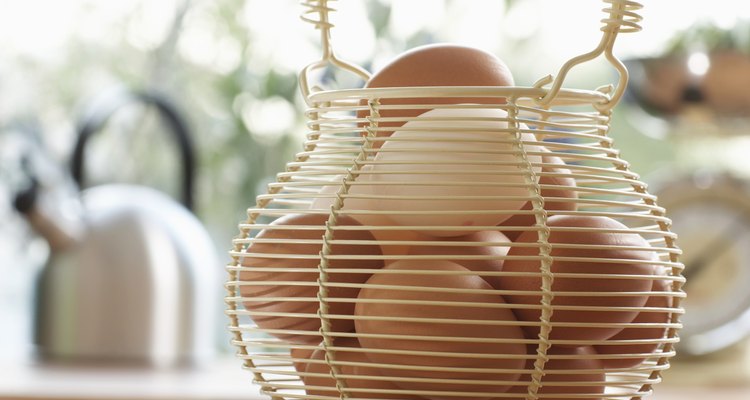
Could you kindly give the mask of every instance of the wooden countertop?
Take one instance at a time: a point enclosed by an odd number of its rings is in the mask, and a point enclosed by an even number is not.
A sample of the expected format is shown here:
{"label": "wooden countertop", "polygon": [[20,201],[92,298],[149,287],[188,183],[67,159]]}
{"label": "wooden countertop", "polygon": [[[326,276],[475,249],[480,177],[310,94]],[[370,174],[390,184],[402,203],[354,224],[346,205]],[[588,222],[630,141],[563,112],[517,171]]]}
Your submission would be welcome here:
{"label": "wooden countertop", "polygon": [[[260,400],[259,389],[251,383],[251,374],[241,369],[239,360],[232,357],[226,357],[203,367],[195,369],[163,370],[104,367],[79,367],[44,365],[32,361],[10,362],[0,360],[0,400],[213,400]],[[746,400],[750,399],[750,385],[726,385],[713,387],[675,384],[668,382],[655,386],[655,395],[648,400]]]}
{"label": "wooden countertop", "polygon": [[152,369],[129,367],[107,367],[44,365],[31,361],[11,362],[0,362],[0,400],[145,400],[261,400],[258,387],[252,384],[252,374],[241,369],[241,361],[231,357],[226,357],[202,367],[189,369]]}

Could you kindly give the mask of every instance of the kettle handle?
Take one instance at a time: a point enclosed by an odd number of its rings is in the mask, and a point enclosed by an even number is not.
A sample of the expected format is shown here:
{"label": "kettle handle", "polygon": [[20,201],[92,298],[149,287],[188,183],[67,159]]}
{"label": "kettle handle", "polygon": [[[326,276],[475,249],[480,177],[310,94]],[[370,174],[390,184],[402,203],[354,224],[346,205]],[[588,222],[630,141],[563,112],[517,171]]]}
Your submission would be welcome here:
{"label": "kettle handle", "polygon": [[96,102],[90,113],[85,116],[79,126],[77,133],[77,140],[75,145],[71,163],[71,169],[72,175],[79,187],[83,187],[84,177],[85,151],[86,143],[93,134],[101,130],[112,115],[123,106],[133,103],[142,103],[156,107],[164,122],[166,122],[178,146],[182,160],[182,185],[181,202],[187,209],[192,210],[194,205],[193,196],[195,168],[195,155],[190,133],[187,123],[178,111],[175,105],[162,95],[153,92],[143,91],[118,92],[107,101]]}

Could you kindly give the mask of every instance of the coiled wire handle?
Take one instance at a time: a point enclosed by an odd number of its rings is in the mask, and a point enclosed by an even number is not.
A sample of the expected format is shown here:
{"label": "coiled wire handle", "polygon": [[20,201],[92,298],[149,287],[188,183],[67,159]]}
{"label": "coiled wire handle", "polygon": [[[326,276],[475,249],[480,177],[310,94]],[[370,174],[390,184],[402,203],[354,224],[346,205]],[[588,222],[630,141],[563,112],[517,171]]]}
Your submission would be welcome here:
{"label": "coiled wire handle", "polygon": [[[600,43],[594,50],[571,59],[562,66],[556,77],[548,75],[538,80],[533,86],[537,89],[552,84],[545,95],[536,101],[539,106],[548,106],[558,94],[570,70],[578,65],[594,59],[603,54],[618,72],[619,78],[616,86],[609,84],[596,89],[601,92],[609,95],[609,100],[596,106],[602,112],[613,108],[619,101],[624,93],[628,80],[628,73],[626,67],[613,53],[614,44],[618,33],[640,32],[642,17],[636,12],[644,7],[641,3],[631,0],[602,0],[607,6],[602,10],[607,16],[600,21],[604,24],[601,29],[603,33]],[[323,52],[321,59],[306,66],[300,73],[299,78],[300,88],[304,98],[309,103],[309,97],[313,92],[321,90],[318,86],[311,87],[309,81],[309,74],[314,70],[330,66],[334,66],[354,74],[366,81],[370,79],[371,74],[362,67],[339,59],[335,54],[331,41],[331,29],[335,26],[330,22],[329,13],[336,10],[329,6],[328,2],[337,0],[304,0],[301,4],[306,8],[301,17],[305,21],[312,24],[321,31],[321,44]]]}
{"label": "coiled wire handle", "polygon": [[567,75],[571,69],[577,65],[594,59],[603,54],[616,69],[619,75],[617,86],[607,85],[596,89],[604,93],[610,94],[609,99],[606,103],[596,105],[597,110],[604,111],[612,109],[619,101],[624,93],[628,80],[628,72],[625,66],[613,53],[614,44],[618,33],[638,32],[642,29],[639,23],[643,19],[636,11],[642,9],[643,5],[635,1],[629,0],[602,0],[610,5],[603,10],[608,16],[600,21],[605,25],[601,29],[603,33],[602,38],[598,46],[592,51],[573,58],[564,64],[555,79],[550,74],[536,82],[533,86],[539,88],[553,83],[547,94],[538,100],[537,104],[541,106],[548,106],[559,92]]}
{"label": "coiled wire handle", "polygon": [[313,24],[315,28],[321,31],[321,44],[323,52],[321,59],[308,65],[300,72],[299,79],[300,88],[304,99],[309,104],[309,97],[312,92],[321,90],[317,87],[310,87],[308,77],[311,71],[331,65],[353,73],[365,81],[370,79],[371,74],[363,68],[357,65],[341,60],[336,56],[331,43],[331,30],[334,26],[329,19],[329,13],[337,10],[328,6],[328,0],[305,0],[301,3],[306,9],[300,17],[304,21]]}

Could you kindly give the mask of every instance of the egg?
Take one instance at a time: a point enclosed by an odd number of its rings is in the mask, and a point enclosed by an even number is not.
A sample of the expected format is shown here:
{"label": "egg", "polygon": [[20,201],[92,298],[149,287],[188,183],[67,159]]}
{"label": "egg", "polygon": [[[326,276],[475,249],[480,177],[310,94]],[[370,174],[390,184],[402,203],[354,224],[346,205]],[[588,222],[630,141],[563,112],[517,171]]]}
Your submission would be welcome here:
{"label": "egg", "polygon": [[[373,274],[361,291],[355,309],[355,326],[362,347],[372,351],[366,354],[372,362],[397,366],[404,369],[382,369],[380,374],[397,378],[411,378],[430,379],[426,381],[394,380],[394,384],[406,390],[435,391],[455,391],[466,392],[464,396],[432,394],[423,396],[429,399],[474,400],[492,397],[480,395],[484,392],[494,393],[506,391],[512,382],[518,379],[525,362],[522,356],[526,353],[523,333],[510,309],[503,307],[505,302],[502,296],[487,292],[493,288],[483,279],[458,264],[438,259],[428,264],[404,260],[387,265],[382,271],[389,272]],[[415,338],[389,338],[381,335],[407,335]],[[468,380],[468,383],[453,383],[449,380]],[[408,352],[430,352],[433,354],[412,354]],[[419,368],[437,368],[451,370],[429,370]],[[417,318],[433,320],[425,321],[412,320]],[[423,271],[415,274],[406,270]],[[441,275],[437,272],[454,273]],[[508,370],[499,373],[496,369]],[[408,303],[415,301],[426,303]]]}
{"label": "egg", "polygon": [[[383,393],[378,390],[391,391],[401,390],[389,380],[379,375],[378,368],[369,365],[369,360],[361,348],[356,338],[339,337],[334,339],[333,345],[335,348],[332,356],[338,366],[338,372],[346,384],[347,390],[351,398],[412,400],[418,400],[420,397],[399,393]],[[329,396],[339,398],[339,393],[336,387],[336,382],[331,375],[331,367],[326,363],[319,363],[311,362],[302,377],[306,386],[306,393],[311,396]],[[321,348],[315,351],[311,356],[312,360],[325,360],[326,351]]]}
{"label": "egg", "polygon": [[[612,355],[621,357],[602,360],[602,364],[608,368],[630,368],[638,366],[648,358],[659,357],[654,352],[658,349],[660,341],[666,337],[666,328],[662,325],[670,323],[670,312],[641,311],[632,322],[632,325],[627,327],[609,339],[610,344],[593,346],[598,353],[604,355]],[[672,308],[672,297],[661,295],[651,295],[644,307],[655,308]],[[654,280],[653,285],[653,292],[671,293],[671,280]],[[645,340],[653,341],[653,343],[637,344],[620,344],[619,341],[630,341]],[[661,324],[663,327],[643,327],[639,324]],[[636,356],[640,354],[647,354],[647,356]]]}
{"label": "egg", "polygon": [[[364,165],[358,172],[354,173],[355,179],[349,185],[347,195],[352,197],[345,198],[341,210],[369,210],[372,208],[370,204],[372,200],[368,197],[372,196],[373,189],[370,183],[370,176],[372,169],[372,165]],[[322,186],[318,193],[314,195],[309,208],[312,210],[317,210],[329,212],[336,200],[335,195],[340,191],[343,184],[344,175],[341,175],[331,182]],[[357,220],[368,217],[358,214],[352,214],[351,217]]]}
{"label": "egg", "polygon": [[[319,308],[318,294],[319,260],[327,215],[291,214],[278,219],[257,235],[255,239],[280,241],[274,243],[266,242],[255,242],[249,245],[242,259],[242,266],[249,269],[240,272],[239,279],[241,283],[240,291],[245,309],[251,312],[251,317],[256,324],[278,338],[296,344],[318,344],[322,339],[318,332],[322,324],[316,314]],[[333,244],[331,255],[342,259],[329,259],[328,283],[362,284],[369,278],[369,274],[352,272],[338,273],[335,269],[377,269],[383,266],[381,249],[375,244]],[[354,307],[353,303],[329,301],[329,314],[334,315],[330,320],[333,331],[345,332],[353,330],[351,318]],[[336,230],[333,240],[353,240],[374,242],[373,236],[365,230]],[[328,296],[332,298],[355,299],[360,289],[353,287],[328,287]],[[338,226],[361,226],[350,217],[343,216],[338,219]],[[285,226],[314,226],[316,229],[279,229]],[[308,315],[277,315],[282,313],[295,313]],[[298,240],[312,241],[307,243],[293,243]],[[301,272],[290,269],[303,269],[311,272]],[[369,259],[354,259],[365,255]],[[254,270],[264,268],[271,271]],[[275,313],[267,315],[259,313]]]}
{"label": "egg", "polygon": [[[341,211],[363,225],[367,227],[380,246],[383,255],[393,257],[407,254],[410,247],[408,242],[429,240],[427,236],[411,230],[400,229],[387,215],[381,214],[376,200],[370,197],[378,191],[370,182],[371,165],[367,165],[361,168],[362,173],[357,176],[356,180],[357,184],[351,185],[347,194],[359,197],[345,198]],[[335,201],[334,195],[339,192],[341,184],[323,186],[318,194],[311,203],[310,209],[329,212]],[[385,258],[385,263],[391,262],[392,259]]]}
{"label": "egg", "polygon": [[[603,395],[606,384],[606,377],[601,364],[597,358],[597,352],[590,346],[586,346],[574,348],[557,347],[553,346],[548,349],[547,353],[550,358],[545,364],[541,385],[537,393],[545,400],[600,400],[602,397],[594,397],[591,395]],[[527,393],[531,380],[531,375],[524,375],[519,381],[519,385],[511,388],[507,393]],[[534,360],[530,360],[525,367],[529,370],[534,370],[533,364]],[[525,400],[525,397],[510,398],[510,400]],[[581,397],[572,397],[575,395],[581,395]],[[571,357],[569,358],[555,358],[557,357]],[[562,397],[555,397],[555,395],[562,395]]]}
{"label": "egg", "polygon": [[[522,159],[516,140],[516,134],[508,131],[507,112],[497,109],[436,109],[423,114],[413,121],[407,123],[392,135],[392,140],[385,143],[374,158],[371,180],[381,186],[374,186],[383,198],[378,198],[375,206],[390,213],[390,219],[401,226],[414,226],[416,231],[434,236],[462,236],[468,231],[451,227],[481,226],[494,227],[509,218],[526,203],[530,195],[528,185],[529,166]],[[524,132],[521,136],[527,152],[537,152],[539,148],[533,134]],[[542,159],[536,155],[527,155],[528,162],[539,163]],[[449,226],[443,229],[436,229],[435,226]]]}
{"label": "egg", "polygon": [[[542,156],[542,161],[545,165],[541,169],[542,175],[539,177],[539,185],[558,186],[553,188],[540,188],[540,194],[545,198],[544,205],[544,209],[548,211],[577,211],[577,203],[573,201],[552,201],[551,198],[560,198],[568,200],[574,200],[578,198],[578,193],[574,190],[562,188],[563,187],[575,187],[576,183],[575,178],[569,177],[547,176],[543,174],[548,173],[571,174],[569,169],[563,168],[566,164],[561,158],[549,155]],[[536,219],[534,215],[527,215],[519,214],[511,217],[502,223],[501,228],[506,236],[512,240],[517,239],[523,231],[517,230],[503,229],[502,227],[529,227],[536,224]],[[533,207],[531,202],[527,202],[520,210],[532,210]]]}
{"label": "egg", "polygon": [[290,349],[290,355],[291,361],[294,367],[297,372],[304,372],[307,368],[309,361],[316,349],[294,347]]}
{"label": "egg", "polygon": [[[482,50],[464,46],[448,44],[435,44],[416,48],[401,55],[372,76],[365,86],[369,88],[443,86],[514,86],[514,80],[509,68],[497,56]],[[416,105],[473,103],[476,104],[502,104],[506,102],[505,98],[496,97],[445,98],[439,97],[420,98],[380,99],[380,105],[400,105],[404,108],[392,110],[385,109],[379,110],[380,118],[399,118],[400,120],[379,122],[378,127],[383,130],[376,133],[377,137],[389,137],[394,130],[382,128],[397,128],[404,124],[406,118],[416,117],[426,111],[424,108],[412,108]],[[357,118],[368,117],[371,112],[367,109],[357,112]],[[373,148],[379,148],[382,142],[374,141]]]}
{"label": "egg", "polygon": [[[443,260],[452,261],[472,271],[498,272],[502,270],[504,259],[510,248],[510,240],[502,233],[498,231],[479,231],[465,236],[445,238],[431,238],[427,240],[440,242],[445,245],[415,245],[410,248],[409,255],[428,256],[442,256]],[[500,276],[484,275],[478,274],[494,288],[499,287]],[[476,245],[459,245],[464,242],[484,242],[488,244]],[[485,257],[488,259],[460,259],[461,256]],[[413,262],[428,263],[433,261],[415,261]]]}
{"label": "egg", "polygon": [[[648,242],[636,233],[611,232],[611,230],[628,230],[626,225],[604,216],[551,216],[547,222],[551,230],[549,238],[552,259],[551,270],[552,274],[581,274],[575,277],[556,276],[551,287],[555,295],[552,301],[553,312],[551,323],[620,324],[632,322],[637,315],[638,311],[584,310],[593,307],[642,307],[648,299],[648,295],[639,292],[650,292],[653,280],[636,277],[654,275],[653,251],[621,248],[614,246],[633,246],[649,248]],[[513,310],[520,321],[539,322],[541,314],[541,262],[537,260],[520,259],[512,257],[537,256],[540,251],[537,246],[527,247],[513,246],[503,267],[503,271],[530,273],[526,276],[505,276],[501,281],[501,289],[509,291],[530,291],[536,294],[505,294],[506,299],[511,303],[523,305],[539,305],[538,309],[518,308]],[[617,334],[623,327],[556,326],[552,328],[549,338],[553,340],[576,340],[580,341],[605,340]],[[528,231],[521,234],[515,244],[536,244],[538,239],[537,232]],[[539,326],[525,328],[529,337],[538,337]],[[555,306],[574,306],[582,309],[554,309]],[[590,297],[585,294],[565,294],[569,292],[591,292]],[[582,245],[595,245],[597,248],[575,248]],[[621,292],[635,292],[627,295],[616,295]],[[602,277],[586,276],[601,273]]]}

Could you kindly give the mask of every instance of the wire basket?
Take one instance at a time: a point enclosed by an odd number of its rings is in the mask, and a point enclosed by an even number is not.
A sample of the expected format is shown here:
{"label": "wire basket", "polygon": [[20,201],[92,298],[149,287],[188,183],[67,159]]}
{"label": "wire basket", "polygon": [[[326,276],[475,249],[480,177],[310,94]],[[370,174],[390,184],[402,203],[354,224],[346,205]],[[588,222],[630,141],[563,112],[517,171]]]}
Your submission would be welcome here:
{"label": "wire basket", "polygon": [[[369,72],[336,58],[330,43],[329,7],[326,0],[308,0],[303,18],[320,29],[325,56],[302,71],[299,81],[307,103],[308,133],[304,148],[251,207],[231,250],[227,300],[234,346],[263,393],[274,399],[635,399],[649,395],[674,354],[684,279],[677,245],[664,210],[619,154],[608,134],[612,113],[627,84],[627,70],[611,52],[617,33],[639,31],[638,2],[607,0],[602,39],[596,50],[568,61],[554,80],[550,75],[531,87],[412,87],[327,90],[309,86],[310,71],[326,67],[339,68],[369,79]],[[604,54],[619,73],[619,83],[594,90],[567,89],[561,86],[570,68]],[[473,103],[453,99],[483,99]]]}

